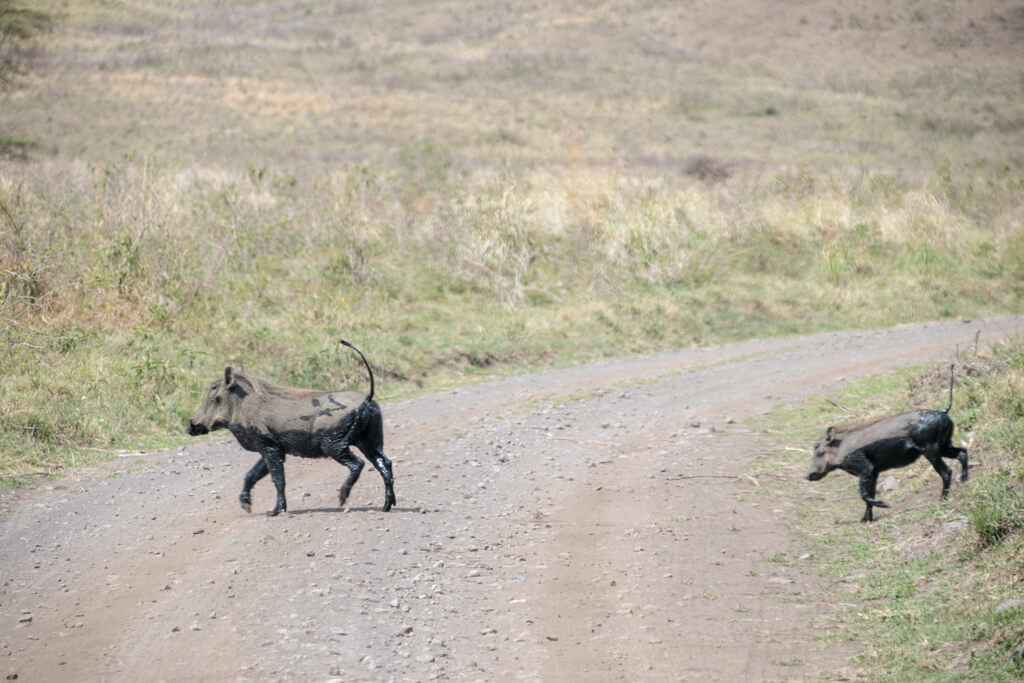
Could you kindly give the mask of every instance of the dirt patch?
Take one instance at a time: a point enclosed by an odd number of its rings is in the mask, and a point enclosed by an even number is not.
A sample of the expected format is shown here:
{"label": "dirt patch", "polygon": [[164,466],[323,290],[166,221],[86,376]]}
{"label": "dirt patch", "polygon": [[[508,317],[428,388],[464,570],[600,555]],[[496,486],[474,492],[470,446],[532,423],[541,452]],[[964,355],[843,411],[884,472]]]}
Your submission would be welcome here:
{"label": "dirt patch", "polygon": [[[368,467],[344,510],[337,509],[337,489],[345,474],[330,462],[288,459],[290,513],[277,518],[245,514],[236,502],[243,474],[255,458],[228,439],[211,438],[179,452],[133,456],[8,499],[0,529],[0,672],[24,680],[557,680],[582,675],[588,680],[771,680],[841,678],[850,650],[823,647],[820,636],[836,598],[792,539],[786,497],[759,495],[785,476],[752,466],[765,447],[746,419],[830,390],[845,381],[905,364],[945,358],[981,329],[983,342],[1024,331],[1024,319],[944,323],[756,342],[602,363],[519,377],[386,405],[386,449],[395,464],[398,506],[382,514],[383,485]],[[273,507],[273,487],[263,482],[253,492],[254,510]]]}

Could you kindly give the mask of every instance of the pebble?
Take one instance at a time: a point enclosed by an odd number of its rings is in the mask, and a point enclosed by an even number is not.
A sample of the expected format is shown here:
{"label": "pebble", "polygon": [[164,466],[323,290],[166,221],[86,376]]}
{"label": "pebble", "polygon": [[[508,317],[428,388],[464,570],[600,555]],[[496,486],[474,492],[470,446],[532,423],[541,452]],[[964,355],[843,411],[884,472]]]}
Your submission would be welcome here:
{"label": "pebble", "polygon": [[995,611],[998,614],[1012,610],[1019,609],[1024,609],[1024,599],[1011,599],[1005,601],[998,606]]}
{"label": "pebble", "polygon": [[878,484],[878,489],[880,493],[887,493],[899,489],[899,481],[895,476],[889,475],[883,481]]}

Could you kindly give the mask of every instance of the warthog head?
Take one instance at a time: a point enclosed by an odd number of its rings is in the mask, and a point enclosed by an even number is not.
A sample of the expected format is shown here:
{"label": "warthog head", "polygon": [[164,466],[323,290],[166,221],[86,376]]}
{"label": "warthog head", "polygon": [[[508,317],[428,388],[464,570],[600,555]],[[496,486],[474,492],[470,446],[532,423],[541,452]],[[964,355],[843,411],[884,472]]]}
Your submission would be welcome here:
{"label": "warthog head", "polygon": [[837,436],[835,427],[829,427],[824,438],[815,443],[809,471],[806,476],[807,480],[814,481],[820,480],[830,472],[839,467],[841,460],[838,456],[839,445],[843,442]]}
{"label": "warthog head", "polygon": [[189,420],[186,433],[195,436],[228,427],[234,412],[241,399],[248,393],[239,380],[245,381],[245,377],[240,371],[236,372],[230,366],[225,368],[223,379],[219,379],[212,384],[202,405]]}

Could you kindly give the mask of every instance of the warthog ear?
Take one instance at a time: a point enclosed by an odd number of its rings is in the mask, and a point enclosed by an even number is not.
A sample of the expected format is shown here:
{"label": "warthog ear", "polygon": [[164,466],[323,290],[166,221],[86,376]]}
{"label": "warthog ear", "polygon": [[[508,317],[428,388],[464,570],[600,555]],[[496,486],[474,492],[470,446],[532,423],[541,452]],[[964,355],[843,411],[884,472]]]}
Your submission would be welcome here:
{"label": "warthog ear", "polygon": [[231,366],[227,366],[224,371],[224,376],[225,388],[229,388],[233,383],[233,370]]}
{"label": "warthog ear", "polygon": [[836,430],[835,426],[829,426],[826,432],[826,441],[834,441],[836,437]]}

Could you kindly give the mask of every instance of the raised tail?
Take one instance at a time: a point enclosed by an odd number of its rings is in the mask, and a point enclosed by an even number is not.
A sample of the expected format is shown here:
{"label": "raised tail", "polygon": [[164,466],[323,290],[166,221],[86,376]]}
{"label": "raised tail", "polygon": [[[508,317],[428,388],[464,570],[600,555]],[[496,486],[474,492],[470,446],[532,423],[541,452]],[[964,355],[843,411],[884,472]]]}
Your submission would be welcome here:
{"label": "raised tail", "polygon": [[947,413],[949,412],[952,406],[953,402],[953,394],[954,376],[954,372],[955,364],[951,364],[951,375],[950,384],[949,399],[949,403],[947,407],[944,412]]}
{"label": "raised tail", "polygon": [[350,343],[343,339],[339,339],[339,343],[354,350],[361,358],[368,372],[370,381],[370,390],[366,400],[372,400],[374,396],[375,385],[374,378],[370,365],[360,350]]}

